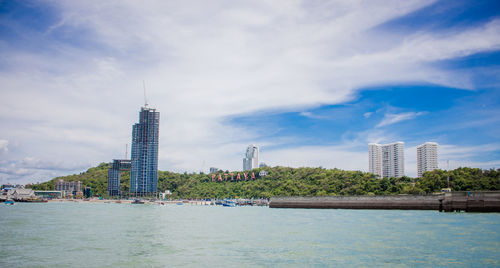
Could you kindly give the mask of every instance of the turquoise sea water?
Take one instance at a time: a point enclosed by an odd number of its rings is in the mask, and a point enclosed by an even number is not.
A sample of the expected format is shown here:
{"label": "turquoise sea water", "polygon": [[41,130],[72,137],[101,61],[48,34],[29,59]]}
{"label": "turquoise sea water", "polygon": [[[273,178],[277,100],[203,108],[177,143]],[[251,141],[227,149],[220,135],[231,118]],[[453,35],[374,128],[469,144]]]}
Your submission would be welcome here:
{"label": "turquoise sea water", "polygon": [[35,204],[17,203],[12,207],[0,203],[0,267],[290,267],[401,266],[500,267],[500,214],[444,213],[432,211],[273,209],[265,207],[236,207],[176,205],[159,206],[149,205],[79,203],[57,203]]}

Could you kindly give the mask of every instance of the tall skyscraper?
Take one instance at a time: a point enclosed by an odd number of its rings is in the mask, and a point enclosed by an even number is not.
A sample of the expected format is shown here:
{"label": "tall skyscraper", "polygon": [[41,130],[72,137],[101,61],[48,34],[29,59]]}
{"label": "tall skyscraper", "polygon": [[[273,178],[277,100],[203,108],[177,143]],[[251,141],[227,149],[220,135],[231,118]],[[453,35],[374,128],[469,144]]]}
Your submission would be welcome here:
{"label": "tall skyscraper", "polygon": [[388,144],[383,144],[369,143],[369,171],[374,174],[381,178],[400,177],[404,176],[404,142],[397,142]]}
{"label": "tall skyscraper", "polygon": [[257,146],[253,145],[249,145],[246,152],[246,156],[243,160],[243,170],[249,170],[260,167],[259,166],[259,149]]}
{"label": "tall skyscraper", "polygon": [[417,146],[417,165],[418,177],[421,177],[425,171],[430,171],[438,169],[438,144],[434,142],[425,142],[424,144]]}
{"label": "tall skyscraper", "polygon": [[131,163],[131,170],[130,193],[134,195],[143,195],[155,193],[157,192],[158,177],[158,157],[159,135],[159,112],[156,112],[156,109],[149,108],[146,103],[145,107],[141,107],[139,123],[134,124],[132,134]]}

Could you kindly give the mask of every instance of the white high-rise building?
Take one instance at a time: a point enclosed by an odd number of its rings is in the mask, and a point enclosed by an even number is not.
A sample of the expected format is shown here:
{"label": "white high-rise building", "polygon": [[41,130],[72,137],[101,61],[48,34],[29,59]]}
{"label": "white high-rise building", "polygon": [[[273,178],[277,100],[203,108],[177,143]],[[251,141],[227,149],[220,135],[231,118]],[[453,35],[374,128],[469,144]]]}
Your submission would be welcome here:
{"label": "white high-rise building", "polygon": [[388,144],[383,144],[369,143],[369,171],[374,174],[380,177],[388,178],[393,177],[400,177],[404,176],[404,142],[397,142]]}
{"label": "white high-rise building", "polygon": [[438,169],[438,144],[434,142],[425,142],[424,144],[417,146],[417,165],[418,177],[421,177],[425,171],[430,171]]}
{"label": "white high-rise building", "polygon": [[383,177],[382,172],[382,148],[380,144],[373,143],[369,143],[369,172],[374,174],[378,176],[379,177]]}
{"label": "white high-rise building", "polygon": [[257,146],[253,145],[249,145],[246,152],[246,156],[243,160],[243,170],[249,170],[260,167],[259,166],[259,149]]}

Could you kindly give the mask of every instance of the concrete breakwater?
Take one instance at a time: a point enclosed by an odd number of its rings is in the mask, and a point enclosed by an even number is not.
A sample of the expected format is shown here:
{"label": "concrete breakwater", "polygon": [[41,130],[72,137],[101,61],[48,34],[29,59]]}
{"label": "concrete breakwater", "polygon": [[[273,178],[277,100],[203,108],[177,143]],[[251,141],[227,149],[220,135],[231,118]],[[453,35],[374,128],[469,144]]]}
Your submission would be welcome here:
{"label": "concrete breakwater", "polygon": [[454,211],[479,212],[500,212],[500,192],[453,192],[434,195],[418,196],[409,195],[387,196],[340,196],[318,197],[279,197],[271,198],[269,205],[270,208],[300,208],[343,209],[388,209],[411,210],[436,210],[449,212]]}

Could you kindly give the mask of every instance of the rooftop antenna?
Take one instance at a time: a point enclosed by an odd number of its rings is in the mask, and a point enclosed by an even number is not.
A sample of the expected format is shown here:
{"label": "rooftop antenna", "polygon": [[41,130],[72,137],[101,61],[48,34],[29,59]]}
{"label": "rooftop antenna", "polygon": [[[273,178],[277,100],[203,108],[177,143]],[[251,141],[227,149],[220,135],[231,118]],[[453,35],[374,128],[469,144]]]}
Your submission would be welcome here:
{"label": "rooftop antenna", "polygon": [[143,80],[144,97],[145,107],[149,107],[148,106],[146,95],[146,91],[145,80]]}

